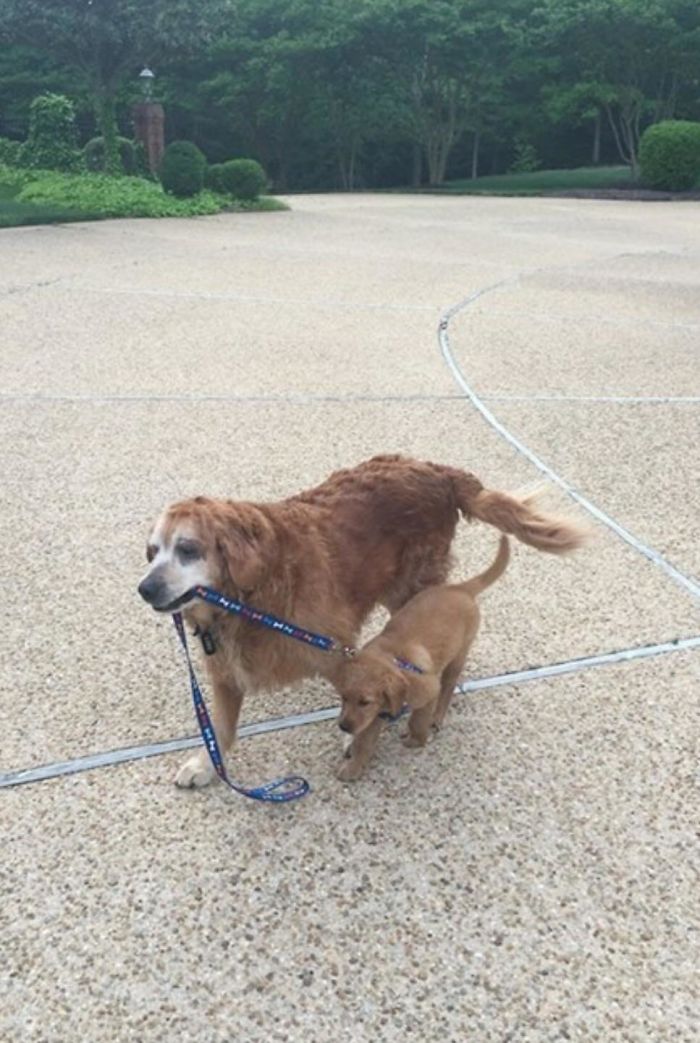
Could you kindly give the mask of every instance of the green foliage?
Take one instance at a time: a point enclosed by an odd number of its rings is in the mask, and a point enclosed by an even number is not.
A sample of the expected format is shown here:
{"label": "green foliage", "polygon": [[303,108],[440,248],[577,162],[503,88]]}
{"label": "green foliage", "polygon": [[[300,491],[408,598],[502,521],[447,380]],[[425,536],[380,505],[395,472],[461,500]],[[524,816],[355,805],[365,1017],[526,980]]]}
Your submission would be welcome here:
{"label": "green foliage", "polygon": [[263,168],[257,161],[249,159],[233,159],[220,164],[214,164],[207,172],[207,184],[216,191],[227,194],[239,199],[250,200],[255,199],[263,193],[267,186],[267,179]]}
{"label": "green foliage", "polygon": [[206,169],[204,178],[206,187],[218,193],[224,193],[222,173],[224,165],[223,163],[210,164]]}
{"label": "green foliage", "polygon": [[8,165],[0,161],[0,183],[4,185],[19,188],[27,184],[37,176],[36,172]]}
{"label": "green foliage", "polygon": [[174,195],[183,198],[187,198],[197,195],[203,188],[206,165],[206,159],[202,152],[190,141],[176,141],[167,146],[164,153],[159,172],[163,188]]}
{"label": "green foliage", "polygon": [[522,135],[548,169],[582,165],[591,156],[605,165],[621,160],[635,169],[639,137],[647,124],[670,118],[700,119],[696,58],[700,50],[700,4],[695,0],[537,0],[358,0],[75,0],[2,0],[0,7],[0,108],[8,135],[24,134],[29,88],[59,90],[90,99],[115,172],[121,165],[114,141],[136,93],[139,64],[147,59],[155,64],[157,97],[165,103],[169,131],[175,138],[190,138],[215,162],[234,156],[255,156],[277,187],[320,189],[439,183],[472,170],[474,174],[506,170],[512,156],[512,141]]}
{"label": "green foliage", "polygon": [[24,185],[17,199],[23,202],[63,207],[108,217],[175,217],[218,213],[225,202],[207,190],[188,199],[177,199],[167,193],[156,183],[139,178],[126,176],[117,178],[102,174],[68,175],[41,171],[35,179]]}
{"label": "green foliage", "polygon": [[3,0],[0,6],[0,51],[6,46],[28,45],[50,55],[54,60],[76,68],[88,85],[98,125],[105,141],[106,165],[110,173],[119,173],[119,157],[116,145],[117,127],[115,115],[115,100],[121,86],[134,76],[134,70],[146,55],[170,56],[182,60],[215,40],[225,25],[233,7],[231,0],[93,0]]}
{"label": "green foliage", "polygon": [[30,168],[68,171],[80,169],[81,159],[76,143],[75,114],[72,102],[63,95],[47,94],[36,97],[30,107],[29,136],[21,151],[20,161],[23,166]]}
{"label": "green foliage", "polygon": [[674,191],[681,191],[693,188],[700,180],[700,123],[678,120],[666,120],[648,127],[641,138],[639,157],[642,180],[652,188]]}
{"label": "green foliage", "polygon": [[15,166],[19,165],[22,147],[22,143],[4,137],[0,137],[0,164],[5,164],[9,166]]}
{"label": "green foliage", "polygon": [[515,147],[514,158],[509,168],[511,173],[527,173],[535,171],[541,165],[534,147],[532,144],[524,141],[517,141]]}
{"label": "green foliage", "polygon": [[[87,142],[83,149],[83,158],[86,169],[91,172],[105,172],[105,146],[103,137],[98,136]],[[136,143],[124,137],[118,137],[116,141],[123,170],[127,174],[140,174],[137,164]]]}

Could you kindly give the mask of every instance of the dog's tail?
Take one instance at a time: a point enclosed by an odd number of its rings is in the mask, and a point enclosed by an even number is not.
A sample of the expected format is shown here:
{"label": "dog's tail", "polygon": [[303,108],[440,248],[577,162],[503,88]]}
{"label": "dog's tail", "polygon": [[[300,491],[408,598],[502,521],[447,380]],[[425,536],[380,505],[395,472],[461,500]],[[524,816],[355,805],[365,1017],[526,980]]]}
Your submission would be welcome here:
{"label": "dog's tail", "polygon": [[452,476],[457,506],[465,517],[477,519],[494,526],[504,533],[513,535],[522,542],[549,553],[564,554],[575,550],[585,542],[589,531],[570,517],[545,514],[534,508],[541,491],[520,497],[510,494],[485,489],[473,475],[454,469]]}
{"label": "dog's tail", "polygon": [[489,567],[482,573],[460,584],[459,588],[474,598],[500,578],[507,567],[510,557],[509,539],[505,536],[501,536],[497,555]]}

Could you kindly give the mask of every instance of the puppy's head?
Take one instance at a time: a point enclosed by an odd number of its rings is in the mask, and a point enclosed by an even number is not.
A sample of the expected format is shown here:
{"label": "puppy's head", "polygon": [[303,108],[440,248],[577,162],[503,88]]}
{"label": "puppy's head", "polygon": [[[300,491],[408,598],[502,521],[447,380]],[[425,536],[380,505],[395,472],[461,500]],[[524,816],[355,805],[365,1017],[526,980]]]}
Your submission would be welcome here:
{"label": "puppy's head", "polygon": [[260,510],[252,505],[232,503],[197,497],[171,506],[161,516],[150,534],[146,552],[149,566],[138,587],[138,593],[158,612],[173,612],[187,607],[195,600],[191,592],[195,586],[209,586],[231,595],[244,594],[257,588],[269,567],[274,541],[272,526]]}
{"label": "puppy's head", "polygon": [[342,664],[333,680],[342,700],[339,727],[344,731],[354,735],[360,734],[373,722],[379,713],[388,712],[394,715],[399,713],[404,702],[408,682],[399,668],[384,659],[367,652],[360,652],[356,657]]}

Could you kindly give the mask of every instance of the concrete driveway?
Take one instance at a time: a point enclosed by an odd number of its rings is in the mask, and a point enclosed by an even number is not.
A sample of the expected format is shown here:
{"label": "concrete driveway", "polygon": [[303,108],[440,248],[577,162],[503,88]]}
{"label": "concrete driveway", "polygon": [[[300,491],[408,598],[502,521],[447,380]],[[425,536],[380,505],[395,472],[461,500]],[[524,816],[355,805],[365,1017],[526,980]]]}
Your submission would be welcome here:
{"label": "concrete driveway", "polygon": [[[0,1038],[17,1043],[183,1040],[205,1043],[364,1043],[697,1041],[700,1010],[698,750],[700,666],[698,510],[700,459],[700,205],[358,195],[293,198],[290,213],[26,228],[0,233],[2,556],[0,964]],[[507,490],[550,476],[552,505],[573,509],[595,526],[589,548],[562,562],[517,545],[508,575],[484,600],[484,623],[466,681],[485,680],[455,700],[447,728],[429,749],[416,755],[390,730],[365,781],[344,787],[333,777],[342,742],[333,720],[243,737],[230,762],[234,777],[253,784],[293,770],[309,777],[314,792],[298,805],[268,809],[216,788],[177,792],[171,782],[183,752],[144,757],[150,746],[194,734],[183,664],[167,621],[153,618],[135,596],[149,522],[166,501],[198,492],[254,499],[278,498],[379,451],[396,451],[471,468],[489,485]],[[331,689],[319,682],[249,700],[246,723],[332,706]],[[495,550],[495,532],[463,525],[457,544],[460,575],[481,568]],[[90,755],[129,748],[123,763],[88,768]]]}

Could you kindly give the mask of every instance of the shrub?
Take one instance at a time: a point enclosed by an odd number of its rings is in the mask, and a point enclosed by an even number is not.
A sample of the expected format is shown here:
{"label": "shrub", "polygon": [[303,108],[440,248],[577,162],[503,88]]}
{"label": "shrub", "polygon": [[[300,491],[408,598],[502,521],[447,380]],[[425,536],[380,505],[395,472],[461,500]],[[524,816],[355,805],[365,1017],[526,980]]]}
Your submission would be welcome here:
{"label": "shrub", "polygon": [[48,93],[37,97],[31,102],[28,140],[21,148],[20,162],[23,166],[31,168],[62,170],[67,171],[80,169],[81,157],[76,143],[75,122],[75,114],[72,102],[66,96]]}
{"label": "shrub", "polygon": [[539,168],[540,164],[535,148],[532,144],[522,141],[517,141],[515,147],[515,152],[514,159],[509,168],[509,172],[516,173],[526,173],[535,171]]}
{"label": "shrub", "polygon": [[140,178],[127,176],[117,177],[96,173],[74,175],[43,171],[37,173],[33,179],[24,185],[17,198],[21,202],[58,207],[104,217],[175,217],[217,213],[222,209],[223,201],[210,192],[203,192],[191,199],[177,199],[163,191],[160,184]]}
{"label": "shrub", "polygon": [[244,200],[251,200],[256,198],[267,188],[267,178],[261,165],[253,159],[234,159],[220,164],[216,164],[209,168],[207,184],[214,190]]}
{"label": "shrub", "polygon": [[692,188],[700,178],[700,123],[668,120],[654,124],[645,130],[641,139],[639,153],[639,161],[642,180],[653,188],[674,191],[682,191]]}
{"label": "shrub", "polygon": [[176,196],[185,198],[197,195],[203,188],[206,160],[202,152],[193,143],[186,141],[177,141],[170,144],[165,150],[160,169],[160,177],[164,189]]}
{"label": "shrub", "polygon": [[[99,136],[91,139],[83,148],[83,158],[86,169],[92,172],[99,172],[104,171],[105,165],[104,137]],[[117,145],[123,169],[126,174],[136,174],[142,172],[137,168],[136,144],[125,137],[117,137]]]}
{"label": "shrub", "polygon": [[224,193],[222,173],[224,167],[223,163],[209,165],[205,172],[205,186],[215,192]]}
{"label": "shrub", "polygon": [[0,163],[13,167],[19,165],[22,143],[6,138],[0,137]]}

